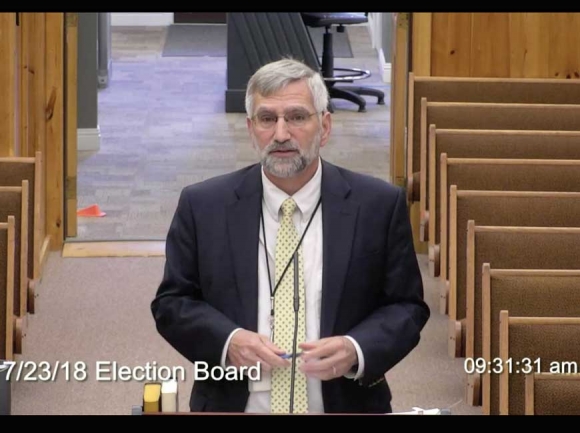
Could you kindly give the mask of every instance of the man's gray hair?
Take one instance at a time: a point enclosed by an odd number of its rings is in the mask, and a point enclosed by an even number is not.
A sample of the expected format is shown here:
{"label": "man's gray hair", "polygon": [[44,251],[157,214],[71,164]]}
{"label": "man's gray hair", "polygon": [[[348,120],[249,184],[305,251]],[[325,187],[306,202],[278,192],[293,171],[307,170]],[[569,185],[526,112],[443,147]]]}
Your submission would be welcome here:
{"label": "man's gray hair", "polygon": [[315,109],[319,113],[327,111],[329,97],[327,89],[321,74],[302,62],[289,58],[286,58],[267,64],[258,69],[250,79],[247,86],[245,102],[245,106],[248,117],[253,117],[254,101],[254,96],[257,94],[267,97],[279,91],[289,84],[300,80],[305,79],[310,89]]}

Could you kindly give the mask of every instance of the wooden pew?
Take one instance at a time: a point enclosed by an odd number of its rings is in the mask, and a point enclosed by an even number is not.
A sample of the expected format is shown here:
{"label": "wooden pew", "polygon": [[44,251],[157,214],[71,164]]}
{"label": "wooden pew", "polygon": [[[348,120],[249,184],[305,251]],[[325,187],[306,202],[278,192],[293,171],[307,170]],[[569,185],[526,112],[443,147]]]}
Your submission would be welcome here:
{"label": "wooden pew", "polygon": [[530,373],[525,375],[525,415],[566,415],[571,416],[580,414],[580,374],[570,374]]}
{"label": "wooden pew", "polygon": [[6,222],[0,222],[0,359],[14,361],[15,346],[20,345],[19,338],[19,320],[14,318],[13,307],[15,264],[15,235],[16,227],[15,218],[11,216],[7,218]]}
{"label": "wooden pew", "polygon": [[[580,131],[580,105],[544,104],[520,104],[486,103],[434,102],[426,102],[426,124],[427,128],[433,125],[437,128],[452,129],[520,130]],[[430,221],[430,216],[427,212],[428,207],[427,186],[421,189],[420,206],[421,213],[420,224],[422,237],[428,236]],[[421,181],[426,185],[429,174],[428,170],[427,143],[423,142],[421,146],[421,169],[420,173]],[[424,238],[420,240],[429,241]]]}
{"label": "wooden pew", "polygon": [[574,343],[580,340],[580,317],[521,317],[512,315],[506,310],[501,310],[500,315],[500,328],[499,332],[500,344],[500,359],[505,364],[500,374],[500,415],[525,415],[525,375],[531,373],[547,372],[556,373],[562,372],[568,368],[580,365],[580,345]]}
{"label": "wooden pew", "polygon": [[421,129],[421,102],[422,98],[432,102],[473,102],[488,103],[577,104],[580,99],[580,82],[576,80],[533,78],[456,77],[418,76],[410,71],[408,81],[407,102],[407,157],[408,199],[412,202],[420,200],[421,146],[421,141],[426,139],[427,123]]}
{"label": "wooden pew", "polygon": [[[439,204],[436,211],[440,224],[440,237],[441,243],[440,250],[447,252],[441,254],[440,267],[440,277],[441,291],[440,308],[442,312],[448,310],[451,317],[455,317],[455,310],[459,319],[465,317],[463,304],[455,305],[455,298],[452,303],[448,298],[450,292],[455,292],[456,287],[450,287],[454,283],[449,280],[448,272],[449,212],[449,197],[451,185],[456,185],[458,190],[480,190],[545,191],[580,192],[580,160],[504,159],[447,158],[447,154],[441,154],[441,184]],[[463,253],[458,250],[458,255]]]}
{"label": "wooden pew", "polygon": [[28,268],[27,272],[28,280],[27,308],[29,313],[34,313],[36,293],[37,286],[41,276],[41,257],[44,239],[43,241],[42,237],[44,222],[44,218],[41,211],[41,203],[43,183],[42,158],[41,152],[36,152],[35,157],[0,157],[0,185],[5,186],[21,186],[23,180],[27,180],[29,185],[28,224],[28,231],[29,235],[28,244]]}
{"label": "wooden pew", "polygon": [[16,317],[24,318],[27,313],[27,308],[26,304],[27,300],[28,284],[27,276],[28,264],[28,218],[29,188],[28,181],[23,180],[20,187],[12,187],[0,186],[0,221],[6,221],[9,216],[14,216],[16,225],[15,236],[15,249],[16,259],[14,265],[15,271],[14,280],[15,284],[14,291],[14,313]]}
{"label": "wooden pew", "polygon": [[[545,317],[555,316],[566,317],[580,317],[580,270],[524,269],[493,269],[489,263],[484,263],[482,272],[483,352],[478,365],[471,364],[466,366],[466,370],[479,369],[485,365],[485,370],[481,376],[482,392],[482,409],[484,415],[499,415],[499,381],[498,368],[502,367],[497,361],[499,357],[499,313],[503,310],[509,311],[511,315],[524,317],[528,316]],[[487,374],[488,361],[493,373]],[[478,391],[473,389],[473,394]]]}
{"label": "wooden pew", "polygon": [[[480,226],[470,219],[467,231],[467,292],[465,338],[465,359],[478,359],[482,357],[483,339],[482,333],[483,327],[482,319],[483,315],[482,296],[483,266],[486,262],[493,268],[516,269],[579,269],[580,245],[580,227],[554,227]],[[467,376],[468,404],[480,405],[481,374],[471,374]],[[463,330],[457,321],[450,320],[450,337],[456,340],[449,343],[455,350],[458,345],[458,329]]]}
{"label": "wooden pew", "polygon": [[516,159],[580,159],[580,131],[548,131],[526,130],[497,130],[441,129],[431,125],[429,132],[428,149],[429,157],[428,208],[427,213],[428,218],[429,260],[430,275],[434,277],[440,276],[441,247],[438,199],[441,187],[440,166],[441,154],[446,154],[448,158],[485,158]]}
{"label": "wooden pew", "polygon": [[475,326],[475,341],[479,340],[480,317],[478,308],[472,310],[473,302],[472,291],[475,286],[476,308],[479,304],[480,282],[476,277],[481,268],[479,263],[475,262],[475,272],[472,267],[473,251],[468,248],[469,234],[468,222],[472,220],[472,225],[484,226],[557,227],[580,227],[580,192],[557,192],[482,190],[458,190],[456,185],[451,185],[450,190],[448,251],[449,255],[448,268],[450,295],[453,310],[449,316],[457,323],[449,328],[453,330],[461,326],[461,339],[451,336],[450,356],[473,356],[473,346],[464,347],[463,342],[472,335]]}

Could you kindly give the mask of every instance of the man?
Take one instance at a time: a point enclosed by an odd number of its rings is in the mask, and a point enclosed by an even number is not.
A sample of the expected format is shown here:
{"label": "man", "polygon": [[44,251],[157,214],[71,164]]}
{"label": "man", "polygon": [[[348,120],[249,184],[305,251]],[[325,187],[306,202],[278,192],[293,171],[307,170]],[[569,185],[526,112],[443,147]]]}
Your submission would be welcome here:
{"label": "man", "polygon": [[209,368],[260,367],[260,381],[245,375],[235,380],[209,378],[195,382],[189,404],[192,411],[268,413],[391,413],[391,394],[384,375],[417,345],[430,312],[423,299],[422,281],[414,250],[404,191],[388,183],[338,167],[321,159],[318,152],[329,140],[331,128],[327,89],[320,75],[296,60],[284,59],[261,67],[248,82],[246,102],[248,132],[262,162],[183,189],[167,238],[165,272],[152,306],[158,331],[175,349],[192,362],[206,362]]}

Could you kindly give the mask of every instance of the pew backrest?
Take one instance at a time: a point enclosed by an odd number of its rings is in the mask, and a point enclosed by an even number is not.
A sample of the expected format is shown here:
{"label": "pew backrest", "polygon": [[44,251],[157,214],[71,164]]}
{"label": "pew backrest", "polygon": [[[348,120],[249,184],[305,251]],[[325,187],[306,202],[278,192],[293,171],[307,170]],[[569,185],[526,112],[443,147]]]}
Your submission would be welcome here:
{"label": "pew backrest", "polygon": [[525,415],[555,415],[572,416],[580,414],[580,374],[570,374],[530,373],[525,375]]}
{"label": "pew backrest", "polygon": [[[580,317],[580,269],[565,270],[543,269],[492,269],[489,263],[484,263],[482,272],[483,328],[483,359],[490,361],[493,368],[499,367],[495,360],[499,359],[499,313],[503,310],[509,311],[511,315],[517,316],[548,317],[554,316],[567,317]],[[498,374],[484,372],[482,376],[482,409],[484,415],[499,415],[499,378]]]}
{"label": "pew backrest", "polygon": [[[447,264],[450,291],[454,304],[451,317],[455,320],[466,318],[466,311],[471,305],[468,301],[469,290],[475,290],[475,296],[478,297],[479,282],[476,277],[478,269],[469,269],[472,251],[468,250],[468,221],[473,220],[476,226],[563,227],[580,227],[580,192],[501,191],[475,190],[458,190],[456,185],[451,185],[450,190],[450,227],[448,241],[448,248],[442,248],[441,255],[449,258],[441,261]],[[475,320],[474,326],[479,327],[479,317],[476,310],[471,318]]]}
{"label": "pew backrest", "polygon": [[0,157],[0,185],[5,186],[20,186],[23,180],[27,180],[29,185],[29,203],[28,208],[29,212],[28,225],[29,236],[28,259],[28,278],[36,280],[40,278],[40,261],[44,230],[43,201],[43,172],[42,168],[43,164],[41,152],[36,152],[34,157]]}
{"label": "pew backrest", "polygon": [[18,317],[24,317],[27,312],[28,280],[27,274],[28,268],[28,227],[29,229],[28,220],[29,188],[28,181],[23,180],[20,187],[12,187],[0,186],[0,221],[6,221],[9,216],[14,216],[16,225],[15,236],[15,247],[16,259],[14,265],[15,269],[14,282],[15,280],[14,295],[14,314]]}
{"label": "pew backrest", "polygon": [[427,232],[426,238],[431,249],[440,235],[436,231],[438,215],[436,211],[441,179],[439,163],[441,158],[441,154],[446,154],[448,158],[487,158],[510,159],[580,159],[580,126],[578,131],[505,130],[440,129],[432,125],[429,130],[428,150],[429,168],[429,178],[427,182],[428,196],[426,215],[422,222],[428,228],[423,230]]}
{"label": "pew backrest", "polygon": [[530,373],[547,372],[554,374],[569,374],[580,365],[580,345],[570,343],[580,341],[580,317],[525,317],[513,316],[506,310],[501,310],[500,315],[500,358],[503,362],[504,367],[499,374],[500,380],[500,415],[525,415],[525,375]]}
{"label": "pew backrest", "polygon": [[421,98],[434,102],[479,102],[486,103],[577,104],[580,99],[580,82],[573,80],[538,78],[506,78],[484,77],[447,77],[417,76],[411,71],[408,78],[407,114],[407,177],[409,181],[410,198],[414,201],[419,201],[419,185],[412,182],[413,174],[420,174],[421,118]]}
{"label": "pew backrest", "polygon": [[0,222],[0,359],[14,361],[14,336],[13,303],[15,266],[15,221],[14,217],[10,217],[4,222]]}
{"label": "pew backrest", "polygon": [[436,244],[440,252],[439,269],[439,274],[442,284],[448,280],[448,257],[442,251],[449,251],[449,209],[450,187],[455,184],[458,190],[483,190],[494,191],[507,190],[511,191],[580,192],[580,160],[511,159],[489,158],[449,158],[443,152],[440,165],[441,179],[439,198],[435,211],[438,221]]}

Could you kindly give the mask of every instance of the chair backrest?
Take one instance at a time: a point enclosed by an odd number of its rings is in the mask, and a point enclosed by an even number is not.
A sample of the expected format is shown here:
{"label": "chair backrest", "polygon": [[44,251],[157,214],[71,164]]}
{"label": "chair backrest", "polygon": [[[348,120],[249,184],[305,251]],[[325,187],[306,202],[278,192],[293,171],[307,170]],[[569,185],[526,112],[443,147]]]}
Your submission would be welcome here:
{"label": "chair backrest", "polygon": [[300,13],[261,13],[244,12],[242,13],[228,13],[227,34],[228,53],[227,64],[227,78],[228,92],[237,93],[242,103],[248,80],[261,66],[284,57],[291,57],[302,61],[315,70],[320,71],[320,62],[315,51],[313,43],[302,19]]}
{"label": "chair backrest", "polygon": [[14,217],[8,217],[5,222],[0,222],[0,359],[11,361],[14,360],[14,331],[13,308],[15,251],[15,221]]}
{"label": "chair backrest", "polygon": [[568,373],[569,368],[575,369],[580,363],[580,345],[572,343],[580,340],[580,317],[523,317],[513,316],[506,310],[501,310],[500,315],[500,358],[503,362],[504,367],[500,374],[500,415],[525,415],[525,374],[542,372],[559,373]]}
{"label": "chair backrest", "polygon": [[[491,268],[489,263],[484,263],[482,272],[483,328],[483,359],[491,362],[494,368],[498,364],[492,360],[499,360],[499,314],[501,310],[508,310],[511,315],[524,317],[528,316],[543,317],[557,316],[562,317],[580,317],[580,270],[526,269],[499,269]],[[499,375],[483,373],[482,378],[482,407],[484,415],[499,415]]]}
{"label": "chair backrest", "polygon": [[525,375],[525,415],[569,415],[571,416],[580,414],[580,374],[568,374],[530,373]]}

